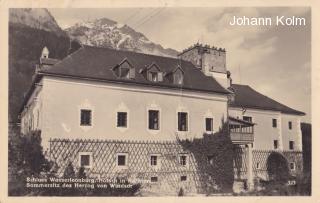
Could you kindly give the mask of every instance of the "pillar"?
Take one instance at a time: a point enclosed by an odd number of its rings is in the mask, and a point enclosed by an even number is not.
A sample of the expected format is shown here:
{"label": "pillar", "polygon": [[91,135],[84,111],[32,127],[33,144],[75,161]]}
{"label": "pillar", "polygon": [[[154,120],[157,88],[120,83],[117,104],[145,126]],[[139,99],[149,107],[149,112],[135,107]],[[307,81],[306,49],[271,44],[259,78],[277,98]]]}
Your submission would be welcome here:
{"label": "pillar", "polygon": [[253,159],[252,148],[252,144],[250,143],[251,144],[247,144],[247,185],[249,192],[251,189],[252,191],[254,187],[253,176]]}

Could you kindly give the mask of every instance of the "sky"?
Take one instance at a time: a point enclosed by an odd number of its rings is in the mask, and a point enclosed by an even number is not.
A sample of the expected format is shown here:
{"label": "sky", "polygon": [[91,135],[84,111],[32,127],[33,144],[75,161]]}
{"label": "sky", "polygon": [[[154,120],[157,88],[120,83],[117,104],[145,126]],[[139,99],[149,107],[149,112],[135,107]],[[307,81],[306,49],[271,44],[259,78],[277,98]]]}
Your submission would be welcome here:
{"label": "sky", "polygon": [[[290,107],[303,111],[308,114],[301,119],[304,122],[311,122],[311,9],[304,7],[233,7],[190,8],[159,7],[155,8],[113,8],[91,9],[48,9],[62,28],[68,28],[78,22],[91,20],[105,17],[130,26],[137,31],[142,33],[150,40],[161,45],[166,48],[172,48],[180,51],[198,42],[225,48],[227,52],[227,68],[231,73],[233,83],[249,85],[261,93]],[[282,15],[286,17],[302,17],[306,19],[306,26],[232,26],[228,24],[234,16],[241,17],[268,17],[275,18]]]}

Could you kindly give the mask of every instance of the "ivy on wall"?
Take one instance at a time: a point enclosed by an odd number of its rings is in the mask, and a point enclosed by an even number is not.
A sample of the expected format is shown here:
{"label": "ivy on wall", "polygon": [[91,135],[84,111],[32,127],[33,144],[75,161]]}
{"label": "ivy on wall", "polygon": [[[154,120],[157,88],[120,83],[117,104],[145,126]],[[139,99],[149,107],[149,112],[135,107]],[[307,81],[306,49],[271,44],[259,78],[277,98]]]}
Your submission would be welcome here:
{"label": "ivy on wall", "polygon": [[198,138],[191,140],[179,140],[180,144],[194,156],[197,163],[197,169],[201,175],[202,183],[205,186],[207,194],[213,193],[217,193],[232,192],[234,177],[233,159],[234,155],[233,146],[228,129],[228,124],[222,121],[221,127],[218,132],[211,134],[204,134],[202,138]]}

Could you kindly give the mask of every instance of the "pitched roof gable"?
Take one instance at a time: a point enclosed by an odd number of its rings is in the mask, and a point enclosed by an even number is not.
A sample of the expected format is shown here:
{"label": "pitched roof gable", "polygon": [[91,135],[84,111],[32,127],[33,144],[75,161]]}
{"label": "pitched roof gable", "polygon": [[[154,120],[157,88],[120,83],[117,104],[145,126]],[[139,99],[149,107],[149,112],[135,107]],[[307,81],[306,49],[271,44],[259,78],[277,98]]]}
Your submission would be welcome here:
{"label": "pitched roof gable", "polygon": [[235,94],[235,98],[233,102],[229,105],[232,107],[250,108],[257,109],[276,111],[279,111],[283,113],[299,115],[305,115],[305,113],[291,108],[272,99],[258,92],[249,86],[247,85],[232,84],[231,88],[232,90]]}

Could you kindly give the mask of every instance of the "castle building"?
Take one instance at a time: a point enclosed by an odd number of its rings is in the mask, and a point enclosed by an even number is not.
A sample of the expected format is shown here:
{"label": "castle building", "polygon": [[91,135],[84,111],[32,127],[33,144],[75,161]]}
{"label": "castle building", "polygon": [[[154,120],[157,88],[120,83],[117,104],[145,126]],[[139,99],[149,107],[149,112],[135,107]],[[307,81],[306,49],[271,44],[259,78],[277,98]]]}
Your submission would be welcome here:
{"label": "castle building", "polygon": [[[181,53],[177,58],[171,58],[103,48],[84,46],[61,61],[49,58],[49,50],[45,47],[33,80],[32,86],[26,96],[21,111],[21,130],[24,135],[33,130],[41,130],[42,144],[62,167],[67,165],[66,160],[72,161],[76,167],[84,166],[92,175],[105,176],[129,169],[139,171],[143,165],[149,180],[160,183],[160,170],[168,171],[172,164],[164,164],[172,160],[166,157],[166,153],[173,153],[180,168],[171,179],[183,183],[192,179],[192,154],[170,144],[178,139],[189,139],[202,138],[204,134],[213,134],[219,131],[225,122],[229,125],[231,141],[237,146],[248,149],[247,173],[240,177],[249,180],[252,184],[255,168],[260,169],[265,162],[253,161],[252,150],[271,150],[302,152],[300,120],[304,113],[285,106],[245,85],[232,84],[226,64],[226,53],[224,49],[196,44]],[[289,165],[292,170],[299,168],[293,158]],[[163,148],[162,143],[166,143],[173,148]],[[106,170],[106,163],[111,168]]]}

